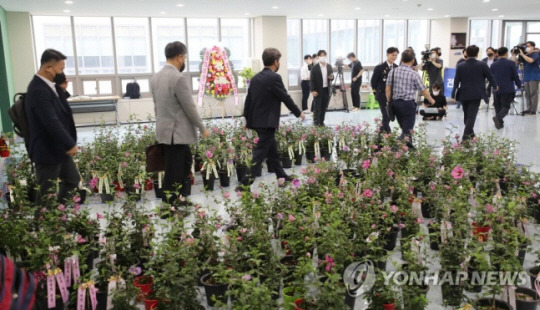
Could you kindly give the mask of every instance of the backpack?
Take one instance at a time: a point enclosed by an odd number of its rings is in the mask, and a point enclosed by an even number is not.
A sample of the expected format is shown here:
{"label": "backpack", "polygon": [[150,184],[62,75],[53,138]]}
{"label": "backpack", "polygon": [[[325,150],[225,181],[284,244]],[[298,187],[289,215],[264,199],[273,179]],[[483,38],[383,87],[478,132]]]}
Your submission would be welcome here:
{"label": "backpack", "polygon": [[9,259],[3,255],[0,254],[0,309],[11,310],[31,310],[35,301],[35,297],[37,286],[37,281],[33,274],[20,269]]}
{"label": "backpack", "polygon": [[28,123],[26,115],[25,106],[25,99],[26,93],[16,93],[13,100],[14,102],[13,106],[10,107],[8,111],[9,116],[13,123],[13,129],[16,134],[24,139],[24,141],[27,151],[29,147],[29,130]]}
{"label": "backpack", "polygon": [[128,97],[131,99],[138,99],[141,97],[140,92],[140,88],[139,84],[135,81],[128,83],[126,87],[126,92],[124,96],[124,98]]}

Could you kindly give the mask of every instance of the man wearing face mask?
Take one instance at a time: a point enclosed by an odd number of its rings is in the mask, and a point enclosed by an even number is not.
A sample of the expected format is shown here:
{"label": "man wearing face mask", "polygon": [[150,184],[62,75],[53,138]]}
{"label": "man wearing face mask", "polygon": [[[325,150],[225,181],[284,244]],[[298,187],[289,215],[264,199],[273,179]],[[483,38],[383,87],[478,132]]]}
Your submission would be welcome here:
{"label": "man wearing face mask", "polygon": [[312,59],[310,55],[305,55],[304,58],[304,63],[301,69],[301,77],[302,83],[301,81],[302,95],[302,111],[304,111],[305,112],[308,108],[308,100],[310,92],[310,70],[309,66],[312,65]]}
{"label": "man wearing face mask", "polygon": [[[178,40],[167,44],[165,48],[165,54],[167,61],[163,68],[153,76],[150,82],[151,90],[155,106],[156,128],[156,141],[164,146],[165,173],[163,185],[163,190],[173,192],[188,182],[188,177],[191,170],[192,160],[190,145],[198,142],[197,128],[199,130],[203,138],[209,138],[210,132],[205,127],[195,105],[192,95],[192,91],[187,76],[181,73],[184,69],[188,51],[186,46]],[[188,204],[186,200],[178,201],[178,195],[173,194],[168,202],[177,205],[184,205]],[[183,197],[187,196],[182,189]]]}
{"label": "man wearing face mask", "polygon": [[539,66],[540,58],[538,53],[534,51],[535,47],[535,42],[530,41],[526,43],[526,48],[525,53],[521,48],[519,55],[519,61],[524,63],[524,80],[525,96],[527,104],[527,110],[523,111],[523,115],[534,115],[537,113],[538,99],[538,92],[540,77],[540,70]]}
{"label": "man wearing face mask", "polygon": [[37,205],[41,202],[41,197],[49,192],[53,188],[57,178],[61,180],[57,195],[59,201],[63,202],[70,197],[70,192],[77,188],[80,180],[80,176],[72,157],[77,154],[77,135],[71,109],[68,105],[64,90],[54,83],[61,79],[65,65],[66,56],[60,52],[52,49],[47,49],[42,53],[40,69],[29,84],[25,101],[25,109],[30,133],[29,154],[30,159],[35,163],[37,182],[40,187],[40,192],[36,200]]}
{"label": "man wearing face mask", "polygon": [[430,55],[429,60],[424,63],[423,68],[427,73],[430,89],[431,90],[433,86],[436,82],[444,85],[442,77],[443,61],[442,59],[439,59],[440,55],[440,48],[433,48]]}
{"label": "man wearing face mask", "polygon": [[319,63],[312,68],[310,77],[311,91],[314,98],[313,107],[313,114],[314,112],[313,121],[315,126],[324,126],[325,116],[329,103],[330,97],[329,87],[331,86],[331,82],[334,78],[331,64],[327,64],[326,51],[320,50],[318,53]]}
{"label": "man wearing face mask", "polygon": [[279,69],[280,65],[281,53],[276,48],[266,48],[262,54],[262,58],[265,68],[253,77],[251,81],[249,91],[245,102],[243,115],[246,121],[246,127],[257,132],[259,140],[253,152],[252,164],[250,173],[244,177],[240,184],[235,190],[242,191],[254,182],[253,177],[265,159],[267,159],[267,163],[272,166],[278,179],[283,179],[286,181],[292,181],[292,178],[286,174],[281,164],[275,137],[275,133],[279,126],[281,111],[281,103],[284,103],[289,110],[296,116],[304,120],[305,116],[296,105],[286,90],[280,75],[276,73]]}

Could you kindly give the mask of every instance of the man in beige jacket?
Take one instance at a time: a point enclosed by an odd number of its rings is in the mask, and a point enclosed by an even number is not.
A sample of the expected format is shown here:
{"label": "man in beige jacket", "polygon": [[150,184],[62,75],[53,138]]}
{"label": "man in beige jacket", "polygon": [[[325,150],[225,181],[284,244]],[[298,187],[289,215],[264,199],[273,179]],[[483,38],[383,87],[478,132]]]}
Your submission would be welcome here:
{"label": "man in beige jacket", "polygon": [[[193,99],[188,77],[181,73],[185,67],[188,49],[183,43],[176,41],[166,45],[165,52],[167,62],[161,70],[151,78],[151,90],[155,106],[156,124],[156,137],[159,144],[164,144],[165,172],[163,187],[164,191],[175,191],[187,182],[192,162],[192,157],[190,145],[198,142],[197,128],[205,139],[211,134],[204,126]],[[169,202],[176,200],[178,196],[174,195]],[[184,200],[181,204],[188,204]]]}

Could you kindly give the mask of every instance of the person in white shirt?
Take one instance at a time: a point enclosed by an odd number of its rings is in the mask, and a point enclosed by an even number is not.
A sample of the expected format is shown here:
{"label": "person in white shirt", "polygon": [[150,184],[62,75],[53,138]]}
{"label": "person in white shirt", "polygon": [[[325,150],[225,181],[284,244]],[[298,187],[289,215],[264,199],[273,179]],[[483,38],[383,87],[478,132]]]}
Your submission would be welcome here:
{"label": "person in white shirt", "polygon": [[308,107],[308,100],[310,93],[310,67],[312,64],[312,59],[310,55],[305,55],[304,58],[304,63],[301,69],[301,74],[302,102],[302,111],[307,111]]}

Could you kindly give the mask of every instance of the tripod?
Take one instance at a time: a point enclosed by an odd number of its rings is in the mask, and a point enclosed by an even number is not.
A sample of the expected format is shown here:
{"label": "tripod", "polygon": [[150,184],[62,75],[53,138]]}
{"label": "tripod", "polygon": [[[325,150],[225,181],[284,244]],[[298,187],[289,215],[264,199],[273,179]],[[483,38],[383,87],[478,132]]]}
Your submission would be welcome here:
{"label": "tripod", "polygon": [[[348,101],[347,100],[346,91],[343,72],[343,68],[342,66],[338,66],[338,71],[337,76],[334,80],[333,87],[333,95],[335,96],[337,92],[336,88],[339,87],[341,94],[342,92],[343,105],[346,112],[349,113]],[[339,84],[338,86],[338,82],[339,80]]]}

